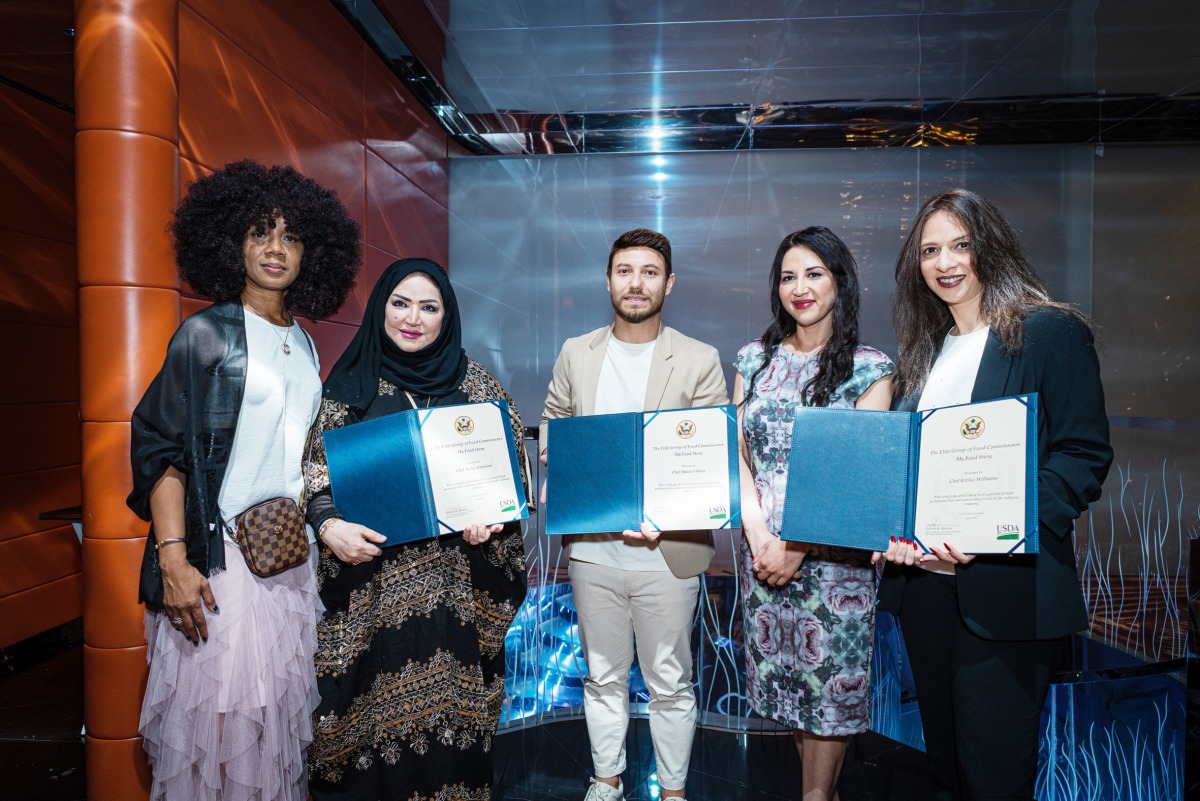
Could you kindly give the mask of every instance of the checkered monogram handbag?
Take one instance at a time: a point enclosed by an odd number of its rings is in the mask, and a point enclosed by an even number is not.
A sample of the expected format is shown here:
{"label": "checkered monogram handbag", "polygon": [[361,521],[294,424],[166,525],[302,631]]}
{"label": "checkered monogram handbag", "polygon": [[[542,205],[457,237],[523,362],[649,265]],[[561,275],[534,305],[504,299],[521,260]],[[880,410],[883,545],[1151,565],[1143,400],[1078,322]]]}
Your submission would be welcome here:
{"label": "checkered monogram handbag", "polygon": [[305,562],[309,554],[309,544],[303,516],[292,498],[278,497],[249,508],[237,516],[235,537],[251,572],[260,577],[270,577]]}

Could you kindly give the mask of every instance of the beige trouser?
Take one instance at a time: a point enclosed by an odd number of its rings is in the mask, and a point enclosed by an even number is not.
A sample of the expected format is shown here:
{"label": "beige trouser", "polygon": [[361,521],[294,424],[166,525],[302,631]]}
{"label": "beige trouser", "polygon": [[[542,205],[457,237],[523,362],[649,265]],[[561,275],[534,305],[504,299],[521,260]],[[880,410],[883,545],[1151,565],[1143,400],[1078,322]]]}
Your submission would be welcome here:
{"label": "beige trouser", "polygon": [[569,569],[583,650],[588,669],[584,690],[584,707],[596,777],[620,776],[626,768],[625,744],[629,718],[628,679],[635,648],[650,697],[649,721],[656,758],[659,786],[672,790],[685,788],[696,719],[696,703],[692,680],[691,630],[699,592],[699,578],[679,579],[669,572],[629,571],[571,559]]}

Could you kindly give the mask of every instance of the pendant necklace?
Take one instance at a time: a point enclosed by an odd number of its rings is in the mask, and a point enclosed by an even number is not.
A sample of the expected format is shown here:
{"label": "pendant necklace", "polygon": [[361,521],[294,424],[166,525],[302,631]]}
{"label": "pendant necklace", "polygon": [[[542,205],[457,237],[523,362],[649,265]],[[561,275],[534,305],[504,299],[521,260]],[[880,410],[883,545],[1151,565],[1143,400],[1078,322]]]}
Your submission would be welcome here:
{"label": "pendant necklace", "polygon": [[[403,390],[413,409],[417,409],[419,408],[415,400],[413,395],[407,390]],[[426,398],[426,404],[425,408],[429,409],[432,401],[432,396]]]}
{"label": "pendant necklace", "polygon": [[252,306],[248,304],[244,304],[244,308],[247,309],[271,325],[273,331],[281,340],[281,350],[286,355],[290,355],[291,350],[288,342],[294,321],[294,317],[289,324],[285,335],[280,335],[278,331],[278,327],[273,323],[264,315]]}

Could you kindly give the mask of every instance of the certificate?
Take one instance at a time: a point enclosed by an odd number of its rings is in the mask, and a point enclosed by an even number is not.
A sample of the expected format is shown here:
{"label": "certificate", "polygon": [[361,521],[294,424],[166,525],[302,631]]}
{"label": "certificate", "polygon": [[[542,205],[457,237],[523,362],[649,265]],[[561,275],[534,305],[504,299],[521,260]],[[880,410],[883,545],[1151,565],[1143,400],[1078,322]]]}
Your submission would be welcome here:
{"label": "certificate", "polygon": [[731,441],[728,430],[729,412],[726,407],[705,407],[647,414],[643,427],[643,520],[658,530],[681,530],[725,527],[729,522],[735,486],[731,486],[729,465],[732,458],[736,467],[736,427]]}
{"label": "certificate", "polygon": [[910,413],[811,408],[796,410],[781,535],[784,539],[870,550],[886,550],[890,537],[914,539],[925,552],[948,543],[966,553],[1033,553],[1038,551],[1037,492],[1037,395],[1031,394]]}
{"label": "certificate", "polygon": [[529,516],[506,401],[496,401],[409,410],[323,433],[334,503],[345,519],[368,527],[387,536],[389,545],[461,531],[469,524],[505,523]]}
{"label": "certificate", "polygon": [[549,440],[553,445],[547,472],[546,533],[550,535],[606,533],[639,528],[643,522],[660,531],[724,528],[741,525],[736,442],[736,412],[731,405],[554,419],[549,421]]}
{"label": "certificate", "polygon": [[[950,544],[965,553],[1026,552],[1030,526],[1025,519],[1029,501],[1027,465],[1029,456],[1028,419],[1029,407],[1014,397],[979,403],[931,410],[922,417],[914,528],[914,536],[927,547]],[[1034,480],[1032,497],[1037,498]],[[1036,464],[1036,437],[1033,456]]]}

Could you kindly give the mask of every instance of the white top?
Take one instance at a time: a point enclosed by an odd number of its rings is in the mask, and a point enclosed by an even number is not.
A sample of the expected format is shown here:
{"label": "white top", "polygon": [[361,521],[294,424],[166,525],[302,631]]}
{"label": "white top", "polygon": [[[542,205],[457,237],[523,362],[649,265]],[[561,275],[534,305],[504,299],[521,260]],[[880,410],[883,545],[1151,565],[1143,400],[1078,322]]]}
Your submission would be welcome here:
{"label": "white top", "polygon": [[971,402],[971,397],[989,332],[988,326],[969,334],[957,336],[947,334],[942,349],[934,363],[919,402],[918,411],[967,403]]}
{"label": "white top", "polygon": [[[932,367],[918,406],[919,411],[971,402],[971,396],[988,336],[989,327],[985,327],[970,334],[959,336],[946,335],[942,349]],[[955,564],[938,561],[925,564],[924,569],[937,573],[955,575]]]}
{"label": "white top", "polygon": [[[303,490],[302,453],[309,429],[318,411],[322,389],[317,351],[296,322],[289,328],[276,326],[250,312],[246,312],[247,362],[245,389],[227,470],[218,498],[220,512],[228,527],[224,536],[232,542],[229,532],[237,515],[252,506],[272,498],[286,496],[298,501]],[[281,347],[285,339],[291,353],[285,354]],[[309,528],[310,543],[315,540]]]}
{"label": "white top", "polygon": [[[622,342],[615,337],[610,337],[598,381],[595,408],[595,414],[639,412],[644,410],[646,392],[656,341],[638,344]],[[662,572],[670,570],[657,545],[636,540],[629,541],[621,533],[584,535],[575,539],[570,546],[570,558],[624,570]],[[629,492],[637,493],[636,476],[629,476]],[[636,521],[631,521],[631,527],[635,527]]]}

